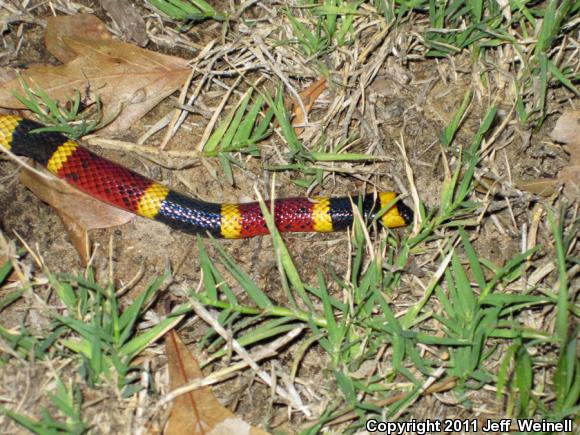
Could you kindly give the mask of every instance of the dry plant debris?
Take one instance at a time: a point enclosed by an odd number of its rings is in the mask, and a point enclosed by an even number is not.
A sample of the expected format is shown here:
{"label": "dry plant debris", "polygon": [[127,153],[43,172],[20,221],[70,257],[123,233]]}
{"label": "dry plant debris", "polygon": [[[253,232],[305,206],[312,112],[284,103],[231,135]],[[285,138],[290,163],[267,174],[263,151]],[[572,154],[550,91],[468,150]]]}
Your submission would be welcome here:
{"label": "dry plant debris", "polygon": [[[211,434],[216,435],[234,432],[241,435],[265,435],[266,432],[251,426],[222,405],[207,385],[198,389],[181,395],[173,400],[169,417],[164,433],[168,435],[191,434]],[[170,331],[165,337],[165,346],[168,363],[170,386],[172,390],[194,380],[203,378],[203,374],[196,359],[188,349],[175,331]]]}
{"label": "dry plant debris", "polygon": [[139,13],[131,4],[128,0],[103,0],[102,5],[118,27],[123,35],[129,39],[136,42],[139,46],[143,47],[147,45],[148,41],[145,22]]}
{"label": "dry plant debris", "polygon": [[553,130],[550,135],[553,140],[559,143],[566,145],[569,156],[569,161],[566,166],[560,169],[556,178],[520,181],[516,181],[516,184],[519,189],[540,195],[547,196],[553,195],[557,190],[558,186],[564,185],[563,192],[570,201],[575,201],[580,200],[580,111],[569,111],[564,113],[559,117]]}
{"label": "dry plant debris", "polygon": [[305,114],[302,107],[306,110],[307,114],[311,110],[318,97],[322,94],[326,88],[326,79],[323,77],[315,82],[306,89],[300,92],[300,97],[303,103],[303,106],[295,102],[292,104],[291,111],[293,113],[292,124],[297,135],[300,135],[305,129],[299,125],[304,124],[305,118]]}
{"label": "dry plant debris", "polygon": [[567,145],[567,150],[570,157],[569,163],[565,167],[561,169],[558,175],[558,180],[565,185],[564,192],[570,201],[580,201],[580,111],[569,111],[560,116],[551,134],[552,139],[563,144]]}
{"label": "dry plant debris", "polygon": [[[109,131],[124,131],[176,90],[181,87],[191,72],[185,60],[140,48],[130,44],[112,39],[99,19],[91,15],[75,15],[69,16],[52,17],[48,21],[45,39],[47,49],[64,64],[59,66],[33,65],[21,72],[21,78],[32,90],[42,89],[54,99],[64,101],[76,92],[80,92],[86,105],[99,99],[104,108],[103,119],[115,118],[105,129]],[[20,79],[14,79],[2,85],[0,89],[0,105],[5,108],[20,109],[25,108],[13,94],[23,93]]]}

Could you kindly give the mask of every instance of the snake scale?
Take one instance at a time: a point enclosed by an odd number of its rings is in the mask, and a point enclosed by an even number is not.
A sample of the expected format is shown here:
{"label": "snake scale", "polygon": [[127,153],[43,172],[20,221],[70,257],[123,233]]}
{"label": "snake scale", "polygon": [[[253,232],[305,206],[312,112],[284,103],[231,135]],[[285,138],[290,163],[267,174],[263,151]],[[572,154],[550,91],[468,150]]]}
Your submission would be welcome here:
{"label": "snake scale", "polygon": [[[42,165],[50,172],[85,193],[104,202],[146,218],[162,222],[181,231],[229,239],[246,238],[269,233],[259,202],[241,203],[209,203],[180,193],[92,152],[80,144],[57,132],[33,132],[45,126],[32,120],[12,115],[0,115],[0,145],[18,155],[30,158]],[[277,228],[282,232],[329,232],[343,230],[351,226],[354,219],[353,204],[362,203],[362,216],[368,221],[372,220],[378,211],[396,198],[396,192],[380,192],[376,195],[370,194],[361,197],[315,198],[299,197],[274,200],[274,218]],[[386,227],[395,228],[407,225],[412,219],[413,211],[400,200],[380,217],[380,222]]]}

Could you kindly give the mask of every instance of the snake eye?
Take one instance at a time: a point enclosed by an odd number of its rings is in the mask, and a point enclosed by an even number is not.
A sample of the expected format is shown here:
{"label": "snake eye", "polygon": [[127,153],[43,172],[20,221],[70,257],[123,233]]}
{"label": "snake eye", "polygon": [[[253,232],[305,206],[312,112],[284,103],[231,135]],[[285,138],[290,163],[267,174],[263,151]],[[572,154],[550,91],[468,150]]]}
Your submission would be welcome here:
{"label": "snake eye", "polygon": [[400,215],[404,220],[407,225],[411,223],[413,221],[414,213],[412,209],[405,204],[404,205],[403,201],[399,200],[396,205],[398,211]]}

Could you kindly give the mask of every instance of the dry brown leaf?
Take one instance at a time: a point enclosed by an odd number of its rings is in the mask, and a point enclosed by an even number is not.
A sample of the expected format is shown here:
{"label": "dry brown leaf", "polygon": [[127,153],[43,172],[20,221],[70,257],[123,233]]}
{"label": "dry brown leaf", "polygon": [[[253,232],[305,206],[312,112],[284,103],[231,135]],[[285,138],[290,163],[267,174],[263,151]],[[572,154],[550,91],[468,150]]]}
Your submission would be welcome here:
{"label": "dry brown leaf", "polygon": [[562,169],[559,174],[558,179],[561,183],[564,183],[564,193],[571,201],[580,199],[580,111],[566,111],[557,121],[554,129],[551,133],[552,139],[567,145],[567,150],[570,156],[570,160],[567,166]]}
{"label": "dry brown leaf", "polygon": [[580,200],[580,165],[568,165],[559,172],[558,178],[560,182],[564,183],[564,193],[567,198],[571,201]]}
{"label": "dry brown leaf", "polygon": [[518,188],[537,194],[545,196],[552,195],[556,190],[557,186],[563,184],[564,188],[563,192],[568,199],[572,201],[580,199],[580,111],[568,111],[563,113],[557,121],[555,126],[550,135],[553,140],[567,145],[567,150],[570,156],[570,160],[566,166],[561,169],[556,179],[540,179],[529,181],[517,181],[516,184]]}
{"label": "dry brown leaf", "polygon": [[90,246],[87,232],[92,229],[107,228],[124,224],[135,218],[133,214],[111,206],[97,200],[75,189],[62,180],[55,178],[45,178],[34,172],[24,168],[20,175],[20,181],[27,187],[40,199],[55,208],[64,223],[67,233],[80,256],[83,264],[87,265],[90,254]]}
{"label": "dry brown leaf", "polygon": [[538,195],[545,196],[550,196],[554,194],[559,183],[558,179],[549,178],[549,179],[540,178],[535,180],[515,180],[515,184],[518,189]]}
{"label": "dry brown leaf", "polygon": [[[233,434],[266,435],[267,433],[260,429],[251,426],[222,405],[213,394],[210,388],[206,386],[179,396],[174,400],[167,426],[164,432],[167,435],[196,434],[211,435]],[[204,377],[195,358],[188,350],[176,332],[171,330],[166,336],[165,341],[169,369],[170,387],[173,390],[195,379]]]}
{"label": "dry brown leaf", "polygon": [[82,266],[86,266],[89,264],[91,252],[90,248],[91,246],[89,236],[87,229],[78,224],[78,222],[73,218],[64,213],[56,210],[60,217],[71,242],[79,254]]}
{"label": "dry brown leaf", "polygon": [[4,67],[0,67],[0,86],[4,83],[5,83],[16,78],[17,76],[16,71],[12,68]]}
{"label": "dry brown leaf", "polygon": [[[580,146],[580,111],[568,111],[563,113],[557,121],[553,131],[549,134],[554,141],[570,145]],[[572,158],[576,158],[574,164],[580,164],[580,155],[575,156],[571,155]]]}
{"label": "dry brown leaf", "polygon": [[[54,30],[47,34],[47,44],[54,53],[68,62],[59,66],[41,65],[34,65],[20,74],[33,89],[41,88],[53,98],[62,101],[80,91],[85,101],[95,101],[97,94],[103,104],[104,118],[108,118],[122,109],[114,121],[106,127],[106,131],[117,131],[127,129],[165,98],[181,87],[191,71],[184,59],[161,54],[107,38],[93,19],[88,20],[92,24],[88,26],[86,17],[81,15],[58,17],[57,25],[50,23],[54,18],[49,19],[49,27]],[[23,93],[19,80],[11,80],[0,87],[0,103],[2,107],[17,109],[25,108],[14,96],[14,92]],[[83,25],[90,28],[90,38],[79,34]]]}
{"label": "dry brown leaf", "polygon": [[[326,79],[322,77],[299,94],[305,108],[307,112],[309,112],[320,95],[326,88]],[[292,125],[294,126],[304,124],[305,115],[300,104],[294,101],[292,109],[293,115]],[[301,134],[305,128],[302,127],[293,127],[297,135]]]}
{"label": "dry brown leaf", "polygon": [[91,40],[99,40],[108,41],[112,40],[112,36],[108,31],[104,23],[95,16],[88,14],[80,14],[74,16],[74,20],[69,16],[60,16],[52,17],[48,22],[44,37],[45,45],[48,51],[61,62],[64,63],[74,60],[79,54],[73,50],[64,42],[64,38],[68,38],[72,37]]}
{"label": "dry brown leaf", "polygon": [[126,0],[100,0],[103,7],[111,17],[125,37],[136,42],[139,46],[144,47],[148,41],[146,25],[145,21],[130,1]]}

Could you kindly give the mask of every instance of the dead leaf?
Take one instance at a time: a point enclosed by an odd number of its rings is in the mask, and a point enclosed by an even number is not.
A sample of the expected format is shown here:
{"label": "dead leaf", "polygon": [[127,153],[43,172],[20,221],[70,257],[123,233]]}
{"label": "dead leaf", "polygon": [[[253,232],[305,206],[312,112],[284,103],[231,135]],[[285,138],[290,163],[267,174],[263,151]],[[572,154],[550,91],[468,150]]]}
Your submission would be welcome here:
{"label": "dead leaf", "polygon": [[13,68],[4,67],[0,67],[0,86],[5,83],[16,78],[18,76]]}
{"label": "dead leaf", "polygon": [[515,184],[518,189],[538,195],[543,196],[550,196],[554,194],[559,183],[557,179],[550,179],[540,178],[535,180],[516,180]]}
{"label": "dead leaf", "polygon": [[74,60],[79,54],[70,48],[64,41],[65,38],[75,37],[90,40],[99,40],[108,41],[112,40],[112,36],[108,31],[104,23],[95,16],[90,14],[80,14],[74,16],[74,20],[69,16],[55,16],[48,20],[47,26],[44,37],[45,45],[48,51],[61,62],[64,63]]}
{"label": "dead leaf", "polygon": [[571,201],[578,200],[580,199],[580,165],[576,165],[574,166],[568,165],[561,170],[558,177],[559,180],[564,183],[564,193],[567,198]]}
{"label": "dead leaf", "polygon": [[[167,435],[196,434],[211,435],[239,434],[260,435],[267,435],[265,431],[251,426],[222,405],[213,394],[210,388],[206,386],[179,396],[174,400],[167,426],[164,432]],[[188,350],[183,342],[175,331],[171,331],[166,335],[165,342],[169,370],[170,388],[173,390],[195,379],[204,377],[195,358]]]}
{"label": "dead leaf", "polygon": [[557,121],[555,126],[550,135],[553,140],[565,144],[571,159],[566,166],[561,169],[556,179],[540,179],[529,181],[517,181],[516,184],[518,188],[537,194],[548,196],[556,192],[556,186],[564,184],[563,194],[571,201],[580,199],[580,111],[568,111],[563,113]]}
{"label": "dead leaf", "polygon": [[89,264],[91,252],[90,248],[91,246],[89,236],[87,229],[78,224],[78,221],[64,213],[56,210],[60,217],[71,242],[79,254],[82,266],[86,266]]}
{"label": "dead leaf", "polygon": [[84,265],[88,263],[90,256],[90,245],[87,231],[93,229],[107,228],[124,224],[135,218],[134,214],[122,210],[99,201],[77,190],[58,178],[45,178],[34,172],[24,168],[20,175],[20,181],[35,194],[38,198],[52,206],[58,213],[62,220],[73,245],[79,254]]}
{"label": "dead leaf", "polygon": [[[563,113],[557,121],[553,131],[549,134],[554,141],[570,145],[580,146],[580,111],[568,111]],[[580,155],[575,156],[571,156],[580,159]],[[575,164],[579,163],[579,160],[575,160]]]}
{"label": "dead leaf", "polygon": [[147,31],[145,21],[135,8],[132,3],[127,0],[101,0],[101,4],[117,25],[124,36],[130,40],[136,42],[139,46],[144,47],[148,42]]}
{"label": "dead leaf", "polygon": [[[49,26],[52,30],[47,35],[47,45],[60,58],[66,59],[66,63],[60,66],[42,65],[35,65],[21,72],[23,79],[34,89],[43,88],[52,98],[62,101],[79,91],[85,101],[92,102],[98,96],[103,104],[103,115],[105,119],[121,111],[114,121],[103,130],[110,131],[126,130],[165,98],[181,87],[191,72],[186,60],[143,49],[133,45],[111,39],[104,35],[94,19],[90,19],[87,25],[87,16],[76,15],[58,18],[57,25],[50,22],[56,18],[49,19]],[[3,108],[21,109],[25,107],[14,97],[14,93],[23,93],[19,80],[11,80],[0,87],[0,103]],[[89,37],[79,36],[79,28],[85,25],[90,28]]]}
{"label": "dead leaf", "polygon": [[570,201],[580,199],[580,111],[568,111],[563,113],[556,123],[555,127],[551,134],[552,139],[567,145],[567,151],[570,156],[570,162],[559,172],[558,180],[564,184],[564,193]]}
{"label": "dead leaf", "polygon": [[[309,113],[315,102],[320,95],[326,88],[326,79],[323,77],[301,92],[299,95],[302,100],[305,109]],[[302,107],[295,101],[292,106],[293,117],[292,126],[300,125],[304,123],[305,117]],[[297,135],[301,134],[305,128],[302,127],[293,127]]]}

